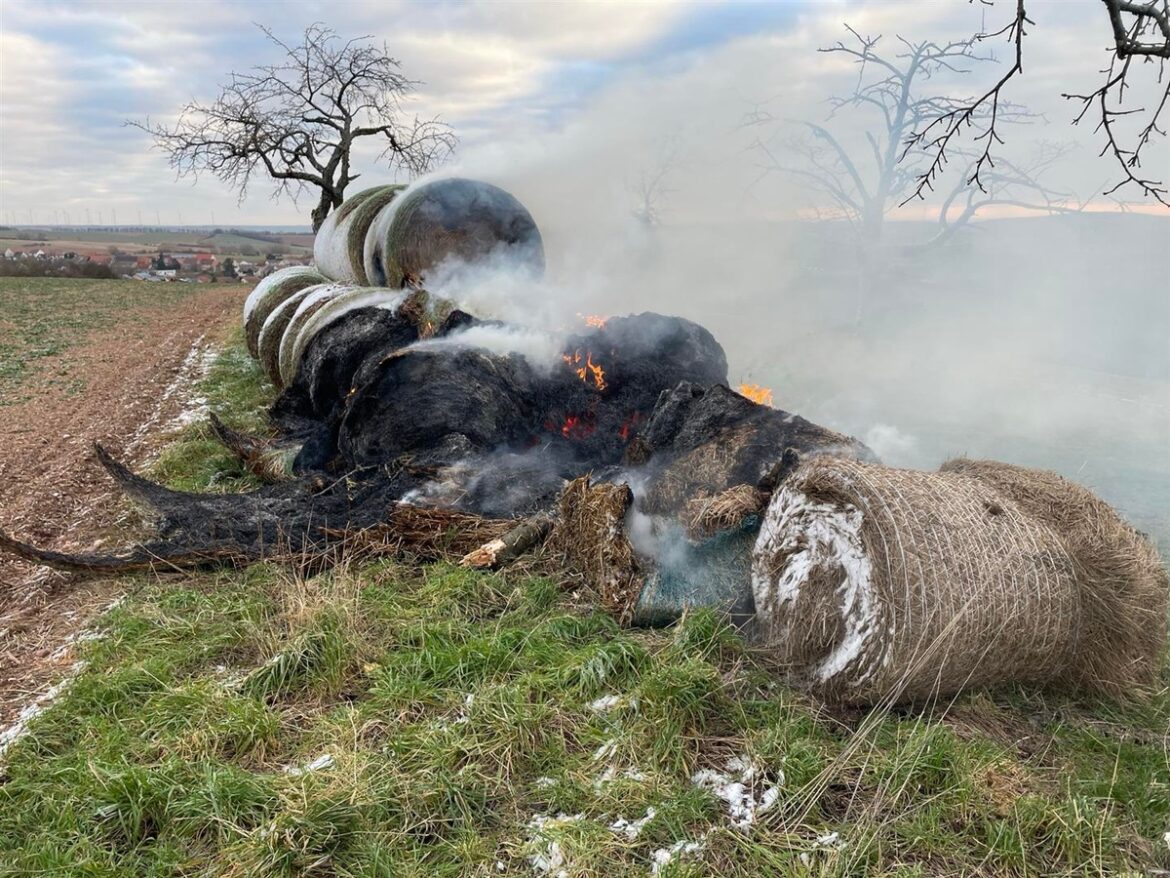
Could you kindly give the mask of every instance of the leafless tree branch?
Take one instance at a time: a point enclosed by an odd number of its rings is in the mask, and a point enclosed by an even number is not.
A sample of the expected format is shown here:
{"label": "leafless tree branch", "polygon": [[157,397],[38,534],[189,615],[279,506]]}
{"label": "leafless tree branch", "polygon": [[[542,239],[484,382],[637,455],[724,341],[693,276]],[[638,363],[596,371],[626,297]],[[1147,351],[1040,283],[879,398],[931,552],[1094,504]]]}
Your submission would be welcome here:
{"label": "leafless tree branch", "polygon": [[405,77],[385,45],[377,46],[367,36],[344,41],[326,25],[317,22],[306,29],[300,44],[292,45],[280,40],[269,28],[257,25],[268,40],[285,51],[285,57],[277,64],[257,66],[244,73],[233,73],[212,103],[193,100],[181,109],[177,123],[167,125],[145,120],[126,123],[150,134],[179,176],[196,177],[207,171],[236,190],[242,201],[257,174],[274,182],[273,198],[287,193],[295,199],[304,190],[316,191],[317,203],[311,213],[314,231],[343,200],[347,186],[360,176],[350,167],[355,142],[366,138],[383,146],[378,159],[413,176],[425,172],[448,155],[456,140],[448,127],[435,119],[406,118],[400,103],[419,84]]}

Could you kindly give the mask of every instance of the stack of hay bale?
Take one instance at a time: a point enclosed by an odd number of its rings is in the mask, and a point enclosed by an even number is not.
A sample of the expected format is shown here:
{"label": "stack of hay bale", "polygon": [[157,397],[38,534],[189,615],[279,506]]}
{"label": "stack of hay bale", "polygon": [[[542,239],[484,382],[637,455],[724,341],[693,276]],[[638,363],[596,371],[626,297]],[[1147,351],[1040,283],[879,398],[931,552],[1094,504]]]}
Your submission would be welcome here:
{"label": "stack of hay bale", "polygon": [[274,272],[259,283],[245,301],[243,316],[247,347],[278,389],[293,384],[314,338],[348,320],[374,331],[378,322],[377,311],[396,313],[409,300],[402,288],[419,286],[428,272],[450,259],[470,263],[500,256],[536,272],[543,270],[543,249],[540,234],[529,212],[512,195],[490,184],[458,178],[431,181],[412,187],[385,185],[364,190],[347,199],[321,226],[314,241],[315,267],[291,267]]}

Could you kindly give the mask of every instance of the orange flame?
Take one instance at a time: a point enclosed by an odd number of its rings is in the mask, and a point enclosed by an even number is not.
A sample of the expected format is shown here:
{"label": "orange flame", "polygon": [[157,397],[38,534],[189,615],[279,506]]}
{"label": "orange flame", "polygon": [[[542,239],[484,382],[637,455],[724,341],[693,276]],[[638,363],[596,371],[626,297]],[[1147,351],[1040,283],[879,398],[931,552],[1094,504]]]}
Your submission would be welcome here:
{"label": "orange flame", "polygon": [[592,351],[587,351],[583,359],[581,352],[578,348],[573,354],[562,354],[563,361],[573,369],[580,380],[588,384],[592,383],[598,391],[604,391],[607,386],[603,367],[599,364],[592,361]]}
{"label": "orange flame", "polygon": [[576,316],[582,320],[588,327],[600,329],[605,327],[608,318],[600,315],[586,315],[578,312]]}
{"label": "orange flame", "polygon": [[741,383],[737,389],[739,394],[761,405],[770,406],[773,404],[773,391],[769,388],[757,384],[749,383]]}

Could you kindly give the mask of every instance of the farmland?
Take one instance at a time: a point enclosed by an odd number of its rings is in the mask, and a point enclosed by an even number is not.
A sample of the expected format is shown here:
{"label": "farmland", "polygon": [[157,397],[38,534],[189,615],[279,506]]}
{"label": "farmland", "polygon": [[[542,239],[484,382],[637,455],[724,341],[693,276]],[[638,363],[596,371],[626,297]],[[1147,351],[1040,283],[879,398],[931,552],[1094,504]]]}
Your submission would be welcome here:
{"label": "farmland", "polygon": [[60,356],[83,341],[92,333],[117,325],[130,332],[168,307],[189,297],[194,292],[190,286],[177,284],[145,284],[114,280],[85,280],[42,278],[0,278],[0,407],[28,400],[34,394],[48,387],[64,388],[69,394],[84,391],[86,378],[67,357]]}

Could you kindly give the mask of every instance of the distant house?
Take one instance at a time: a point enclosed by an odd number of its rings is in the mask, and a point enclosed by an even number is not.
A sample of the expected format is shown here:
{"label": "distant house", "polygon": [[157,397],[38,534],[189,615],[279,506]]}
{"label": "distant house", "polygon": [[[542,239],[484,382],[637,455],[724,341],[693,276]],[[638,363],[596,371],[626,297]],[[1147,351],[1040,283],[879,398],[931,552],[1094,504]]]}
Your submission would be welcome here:
{"label": "distant house", "polygon": [[157,269],[152,273],[157,277],[167,279],[176,278],[178,270],[173,268],[168,268],[164,269]]}

